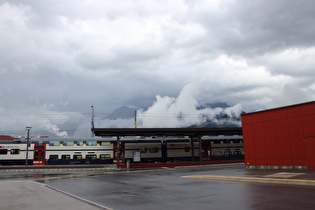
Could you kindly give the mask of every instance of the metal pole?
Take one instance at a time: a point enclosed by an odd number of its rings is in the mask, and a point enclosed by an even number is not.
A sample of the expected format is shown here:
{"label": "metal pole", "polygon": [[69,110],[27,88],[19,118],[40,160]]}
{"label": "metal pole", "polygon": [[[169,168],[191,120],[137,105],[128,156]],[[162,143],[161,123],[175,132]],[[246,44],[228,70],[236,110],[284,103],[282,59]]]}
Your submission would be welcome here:
{"label": "metal pole", "polygon": [[135,123],[134,127],[137,128],[138,127],[137,122],[137,110],[135,110],[134,118],[135,122]]}
{"label": "metal pole", "polygon": [[199,153],[200,165],[203,165],[202,156],[203,156],[202,151],[202,139],[200,135],[198,136],[199,140]]}
{"label": "metal pole", "polygon": [[120,138],[121,137],[117,136],[117,151],[116,155],[117,153],[117,159],[116,157],[117,161],[117,169],[120,169]]}
{"label": "metal pole", "polygon": [[93,131],[94,127],[94,107],[92,104],[91,109],[92,107],[92,112],[91,125],[91,133],[92,131],[91,136],[92,137],[94,137],[94,129]]}
{"label": "metal pole", "polygon": [[191,138],[191,147],[192,153],[191,151],[192,157],[192,162],[196,161],[195,160],[195,156],[194,151],[195,148],[194,147],[194,137],[193,136],[189,137]]}
{"label": "metal pole", "polygon": [[26,127],[27,135],[26,142],[27,140],[26,145],[27,143],[26,148],[26,160],[25,164],[27,167],[28,163],[28,153],[30,144],[30,140],[29,135],[31,127]]}
{"label": "metal pole", "polygon": [[129,171],[130,167],[130,159],[128,159],[127,162],[127,171]]}

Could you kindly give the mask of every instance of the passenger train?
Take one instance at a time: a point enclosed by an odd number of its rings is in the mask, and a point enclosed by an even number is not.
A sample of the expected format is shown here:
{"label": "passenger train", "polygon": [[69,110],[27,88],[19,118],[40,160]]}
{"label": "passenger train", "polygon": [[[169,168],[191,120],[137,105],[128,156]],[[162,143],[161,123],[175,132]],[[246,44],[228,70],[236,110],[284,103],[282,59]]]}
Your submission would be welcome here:
{"label": "passenger train", "polygon": [[202,136],[201,150],[199,147],[199,142],[188,137],[124,137],[120,139],[120,144],[118,148],[116,137],[112,138],[111,137],[103,138],[98,137],[82,138],[31,138],[28,145],[26,140],[21,138],[4,140],[0,140],[0,165],[61,165],[66,164],[70,165],[79,164],[112,164],[116,162],[119,154],[119,161],[124,162],[129,161],[133,163],[149,163],[170,162],[199,161],[201,151],[203,160],[213,161],[228,160],[243,160],[244,156],[242,136]]}

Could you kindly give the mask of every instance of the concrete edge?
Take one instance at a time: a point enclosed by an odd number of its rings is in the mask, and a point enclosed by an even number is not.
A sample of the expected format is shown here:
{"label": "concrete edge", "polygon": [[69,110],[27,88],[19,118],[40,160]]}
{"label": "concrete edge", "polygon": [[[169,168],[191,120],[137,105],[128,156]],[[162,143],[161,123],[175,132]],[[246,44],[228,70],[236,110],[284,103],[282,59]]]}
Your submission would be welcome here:
{"label": "concrete edge", "polygon": [[315,180],[311,180],[291,179],[284,179],[270,178],[242,177],[222,176],[211,176],[206,175],[202,176],[182,176],[179,178],[186,178],[205,179],[216,180],[233,181],[252,182],[272,183],[283,184],[302,185],[315,186]]}
{"label": "concrete edge", "polygon": [[34,166],[20,166],[22,165],[16,166],[0,166],[0,171],[3,170],[18,170],[33,169],[37,170],[48,169],[86,169],[90,168],[107,169],[116,169],[117,167],[116,165],[110,164],[108,165],[52,165]]}
{"label": "concrete edge", "polygon": [[45,184],[44,186],[50,189],[58,192],[70,197],[78,200],[94,207],[99,208],[97,209],[108,210],[113,210],[113,209],[103,205],[91,201],[75,195],[71,193],[69,193],[59,189]]}

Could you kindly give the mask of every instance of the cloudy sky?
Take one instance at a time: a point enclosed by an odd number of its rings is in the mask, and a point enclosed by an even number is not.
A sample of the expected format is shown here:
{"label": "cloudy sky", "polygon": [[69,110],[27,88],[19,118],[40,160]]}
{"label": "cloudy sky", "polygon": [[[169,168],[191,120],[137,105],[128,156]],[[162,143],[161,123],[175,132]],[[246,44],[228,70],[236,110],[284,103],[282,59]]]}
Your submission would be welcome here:
{"label": "cloudy sky", "polygon": [[[91,104],[95,106],[95,117],[100,120],[119,106],[151,107],[147,113],[157,116],[174,112],[194,112],[197,104],[212,102],[225,102],[239,110],[251,111],[315,100],[315,0],[194,0],[140,0],[136,1],[114,0],[103,1],[99,0],[32,0],[26,1],[12,0],[8,1],[0,0],[0,134],[16,134],[23,133],[26,126],[32,126],[33,133],[55,133],[62,136],[90,135]],[[96,127],[114,126],[107,122],[96,124]],[[144,117],[146,113],[142,111],[139,117]]]}

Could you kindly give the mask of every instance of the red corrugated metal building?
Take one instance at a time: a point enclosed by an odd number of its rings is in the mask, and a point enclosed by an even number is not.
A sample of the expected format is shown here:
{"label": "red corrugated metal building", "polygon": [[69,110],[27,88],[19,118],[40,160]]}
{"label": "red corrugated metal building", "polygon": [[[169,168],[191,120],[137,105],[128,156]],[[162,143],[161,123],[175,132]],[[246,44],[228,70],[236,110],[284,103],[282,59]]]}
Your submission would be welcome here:
{"label": "red corrugated metal building", "polygon": [[247,169],[308,169],[315,170],[315,101],[310,102],[256,112],[244,114],[242,116],[242,126],[244,143],[245,161],[245,165]]}

